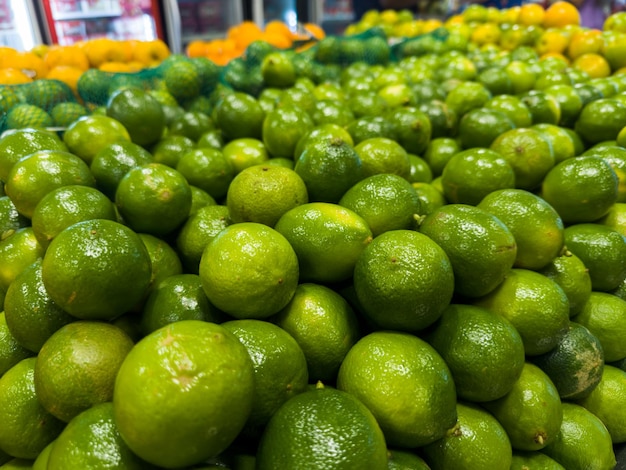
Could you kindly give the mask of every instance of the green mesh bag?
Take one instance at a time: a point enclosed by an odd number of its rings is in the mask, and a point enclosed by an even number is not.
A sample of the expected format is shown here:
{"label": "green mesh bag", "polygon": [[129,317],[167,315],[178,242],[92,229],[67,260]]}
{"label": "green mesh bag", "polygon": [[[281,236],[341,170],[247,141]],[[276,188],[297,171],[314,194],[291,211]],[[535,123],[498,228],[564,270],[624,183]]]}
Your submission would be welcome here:
{"label": "green mesh bag", "polygon": [[[91,108],[105,105],[111,94],[116,90],[127,87],[137,87],[145,90],[159,92],[162,104],[177,104],[184,107],[187,101],[198,96],[208,96],[217,85],[221,68],[205,58],[190,58],[180,55],[171,55],[157,67],[146,69],[133,73],[114,73],[91,69],[82,74],[77,85],[79,97]],[[174,103],[166,94],[175,99]]]}
{"label": "green mesh bag", "polygon": [[162,105],[172,107],[179,106],[187,110],[198,110],[209,113],[208,98],[219,83],[222,68],[205,58],[189,58],[179,55],[171,55],[157,67],[146,69],[133,73],[119,73],[107,72],[96,69],[89,69],[81,75],[77,83],[77,95],[64,83],[56,80],[40,79],[27,84],[0,87],[0,133],[4,130],[29,127],[54,129],[61,131],[78,118],[104,106],[113,92],[128,87],[137,87],[150,92]]}
{"label": "green mesh bag", "polygon": [[390,47],[391,57],[393,61],[399,61],[408,57],[418,57],[423,55],[435,53],[436,54],[444,52],[449,33],[445,28],[441,27],[431,32],[406,39]]}
{"label": "green mesh bag", "polygon": [[362,33],[349,36],[328,36],[318,42],[314,49],[314,60],[319,63],[324,64],[334,64],[342,66],[348,65],[357,62],[363,62],[373,65],[385,65],[391,60],[391,52],[386,35],[381,28],[372,28]]}
{"label": "green mesh bag", "polygon": [[[43,79],[24,84],[5,86],[0,87],[0,107],[3,115],[0,121],[0,131],[29,127],[38,128],[48,128],[56,126],[51,113],[59,104],[70,103],[78,104],[77,100],[69,86],[60,81]],[[56,115],[61,117],[61,113],[57,110]]]}
{"label": "green mesh bag", "polygon": [[354,62],[364,62],[370,64],[387,64],[391,57],[390,47],[382,29],[374,28],[358,35],[350,36],[329,36],[318,41],[313,38],[294,44],[294,48],[286,49],[279,49],[263,41],[255,41],[249,45],[244,54],[240,57],[230,61],[228,65],[223,68],[220,78],[220,83],[228,88],[247,93],[257,97],[267,85],[264,80],[262,69],[263,61],[268,54],[275,52],[279,52],[288,56],[293,66],[296,77],[306,77],[316,84],[328,81],[338,81],[343,67]]}

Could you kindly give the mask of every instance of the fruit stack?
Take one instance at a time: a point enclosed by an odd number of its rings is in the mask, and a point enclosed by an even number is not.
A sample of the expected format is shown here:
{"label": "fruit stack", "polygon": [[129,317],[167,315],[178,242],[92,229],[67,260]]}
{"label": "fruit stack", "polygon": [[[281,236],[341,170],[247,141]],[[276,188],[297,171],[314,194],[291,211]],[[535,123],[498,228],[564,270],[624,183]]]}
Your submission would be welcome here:
{"label": "fruit stack", "polygon": [[[510,48],[474,37],[483,11],[475,7],[456,25],[392,47],[377,30],[339,38],[327,37],[305,52],[282,51],[257,41],[223,70],[206,58],[168,57],[147,89],[144,81],[101,81],[97,70],[81,75],[92,92],[80,96],[84,103],[59,100],[68,113],[61,130],[45,129],[47,122],[25,121],[0,137],[0,444],[0,467],[59,470],[108,468],[351,469],[435,469],[502,470],[532,468],[610,469],[616,466],[616,449],[626,441],[626,137],[626,75],[606,44],[620,35],[602,32],[604,48],[598,54],[610,69],[583,68],[573,57],[575,35],[586,33],[575,14],[570,19],[569,53],[546,56],[526,43]],[[91,112],[71,117],[85,103]],[[520,8],[519,18],[534,18],[530,11]],[[40,95],[51,102],[55,96],[44,88]]]}

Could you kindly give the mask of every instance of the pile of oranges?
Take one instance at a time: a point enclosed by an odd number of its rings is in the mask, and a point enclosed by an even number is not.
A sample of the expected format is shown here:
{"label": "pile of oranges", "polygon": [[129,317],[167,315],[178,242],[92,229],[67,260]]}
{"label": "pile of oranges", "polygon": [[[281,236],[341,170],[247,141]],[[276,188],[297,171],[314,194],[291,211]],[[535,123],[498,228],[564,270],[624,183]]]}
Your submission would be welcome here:
{"label": "pile of oranges", "polygon": [[264,41],[280,49],[285,49],[293,47],[295,42],[308,40],[312,38],[319,40],[326,36],[324,32],[318,25],[310,23],[304,24],[304,32],[292,32],[286,23],[276,20],[267,23],[263,29],[251,21],[245,21],[229,28],[225,37],[208,41],[196,40],[189,43],[186,49],[188,57],[205,57],[220,65],[224,65],[234,58],[241,56],[248,46],[253,42],[259,40]]}
{"label": "pile of oranges", "polygon": [[160,40],[145,41],[129,40],[119,41],[106,38],[100,38],[74,44],[69,46],[54,45],[50,46],[41,45],[28,52],[19,52],[9,47],[0,47],[0,83],[9,85],[26,83],[42,78],[61,80],[76,92],[76,85],[82,73],[91,68],[97,68],[104,71],[113,72],[135,72],[145,68],[155,66],[171,54],[166,43]]}

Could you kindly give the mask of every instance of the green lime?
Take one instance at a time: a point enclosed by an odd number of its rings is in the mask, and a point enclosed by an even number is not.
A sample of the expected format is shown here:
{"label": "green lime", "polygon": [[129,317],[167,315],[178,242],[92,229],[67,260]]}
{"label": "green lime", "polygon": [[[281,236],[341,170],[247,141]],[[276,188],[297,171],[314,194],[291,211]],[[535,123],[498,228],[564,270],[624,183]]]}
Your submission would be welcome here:
{"label": "green lime", "polygon": [[[127,141],[112,143],[101,149],[94,157],[90,165],[90,169],[96,181],[96,186],[111,199],[114,199],[116,189],[123,176],[132,168],[158,160],[152,154],[134,142]],[[159,155],[159,151],[153,150],[154,155]],[[166,140],[158,142],[157,147],[163,142]],[[175,139],[175,137],[169,137],[168,139]]]}
{"label": "green lime", "polygon": [[156,285],[147,298],[141,314],[140,328],[142,335],[147,335],[169,324],[185,320],[196,320],[220,323],[226,316],[210,303],[204,292],[199,276],[195,274],[179,274],[169,275]]}
{"label": "green lime", "polygon": [[126,88],[120,89],[109,96],[106,107],[107,116],[114,118],[118,121],[125,127],[129,134],[132,142],[145,147],[153,144],[158,141],[161,137],[165,128],[165,117],[162,110],[161,105],[156,99],[147,92],[138,88]]}
{"label": "green lime", "polygon": [[358,258],[354,270],[354,286],[357,297],[367,317],[382,328],[414,332],[422,330],[436,321],[450,302],[454,287],[454,277],[451,264],[448,257],[440,246],[423,234],[408,230],[392,230],[379,235],[365,248]]}
{"label": "green lime", "polygon": [[300,394],[287,401],[272,417],[261,436],[256,461],[256,469],[267,470],[281,468],[302,468],[306,467],[342,469],[367,468],[374,470],[387,470],[387,452],[383,433],[371,411],[359,400],[351,394],[329,387],[324,387],[320,382],[316,388]]}
{"label": "green lime", "polygon": [[5,372],[0,379],[0,417],[3,423],[0,433],[0,446],[8,455],[22,459],[35,459],[40,452],[52,441],[56,438],[63,429],[64,423],[56,418],[47,411],[39,401],[34,378],[37,359],[33,357],[22,360]]}
{"label": "green lime", "polygon": [[118,372],[115,382],[113,398],[114,419],[123,440],[134,454],[158,467],[177,468],[198,464],[223,452],[239,434],[250,414],[254,391],[254,374],[252,362],[246,349],[231,333],[215,323],[193,320],[183,320],[163,327],[144,337],[127,355]]}
{"label": "green lime", "polygon": [[559,392],[547,374],[534,364],[524,363],[519,377],[513,385],[509,393],[499,399],[483,404],[486,409],[495,416],[506,431],[514,449],[530,451],[542,449],[554,441],[560,429],[563,414]]}
{"label": "green lime", "polygon": [[38,400],[46,410],[59,419],[68,422],[78,414],[96,404],[111,401],[113,394],[113,387],[116,375],[121,364],[133,345],[131,338],[117,326],[97,321],[77,321],[64,325],[52,334],[39,351],[34,372],[35,388]]}
{"label": "green lime", "polygon": [[297,255],[298,261],[300,282],[306,281],[330,283],[348,280],[352,277],[355,265],[360,254],[372,240],[372,232],[365,220],[355,212],[336,204],[321,202],[313,202],[295,207],[284,214],[275,225],[275,230],[285,237]]}
{"label": "green lime", "polygon": [[270,319],[285,330],[297,341],[305,355],[308,368],[310,382],[319,381],[334,383],[340,366],[349,350],[359,338],[359,325],[357,317],[347,301],[335,291],[325,286],[311,283],[303,283],[298,285],[292,299],[281,311]]}
{"label": "green lime", "polygon": [[472,148],[460,152],[451,157],[443,169],[441,177],[441,182],[446,199],[451,203],[460,203],[472,205],[476,205],[492,192],[515,187],[515,173],[508,161],[498,153],[492,150],[481,148]]}
{"label": "green lime", "polygon": [[496,470],[509,470],[512,458],[512,450],[511,443],[504,428],[491,414],[475,405],[462,402],[458,402],[455,409],[459,419],[445,434],[442,439],[430,444],[424,448],[425,460],[433,470],[445,470],[449,468],[462,468],[469,460],[475,468],[482,468]]}
{"label": "green lime", "polygon": [[80,222],[69,227],[56,236],[47,249],[43,260],[42,277],[44,285],[51,299],[63,309],[77,318],[90,319],[112,319],[134,307],[144,295],[150,283],[151,272],[150,257],[144,244],[137,234],[127,227],[113,221],[99,219]]}
{"label": "green lime", "polygon": [[115,203],[123,219],[133,230],[158,235],[164,235],[170,233],[180,226],[187,219],[191,206],[191,191],[187,180],[180,172],[165,165],[157,163],[148,163],[129,170],[120,181],[115,196]]}
{"label": "green lime", "polygon": [[255,165],[247,168],[237,174],[229,186],[226,201],[230,216],[234,223],[243,222],[257,222],[273,227],[283,214],[295,207],[309,202],[307,188],[303,180],[296,171],[282,167],[266,165]]}
{"label": "green lime", "polygon": [[510,271],[516,258],[517,248],[513,235],[507,226],[495,216],[480,208],[463,204],[447,204],[433,211],[421,222],[419,230],[442,248],[450,261],[454,274],[454,291],[470,298],[481,297],[491,292],[501,284]]}
{"label": "green lime", "polygon": [[286,402],[307,390],[308,384],[308,374],[306,358],[301,348],[294,338],[285,330],[274,324],[266,321],[250,319],[226,321],[220,325],[239,339],[247,350],[253,363],[255,382],[254,394],[251,412],[243,432],[247,434],[255,435],[261,431],[272,417]]}
{"label": "green lime", "polygon": [[353,395],[369,408],[383,431],[387,445],[412,448],[429,444],[439,440],[445,436],[447,430],[455,424],[457,418],[455,389],[453,380],[447,364],[428,343],[410,333],[379,331],[364,336],[350,349],[340,368],[336,387]]}
{"label": "green lime", "polygon": [[[485,309],[470,305],[452,304],[446,308],[437,324],[425,338],[437,351],[446,362],[451,372],[459,398],[474,402],[488,402],[501,398],[510,392],[519,378],[524,366],[524,347],[521,337],[510,322],[502,317]],[[491,345],[487,350],[482,346],[487,342]]]}
{"label": "green lime", "polygon": [[203,252],[199,268],[199,272],[203,287],[210,301],[218,308],[236,318],[266,318],[282,309],[290,300],[294,293],[298,282],[299,265],[296,253],[285,237],[278,231],[259,223],[246,222],[230,225],[216,235],[207,245]]}
{"label": "green lime", "polygon": [[394,174],[376,174],[363,179],[350,188],[339,201],[339,205],[348,208],[362,217],[369,226],[374,237],[390,230],[409,229],[415,226],[416,219],[422,212],[421,203],[413,187],[406,179]]}

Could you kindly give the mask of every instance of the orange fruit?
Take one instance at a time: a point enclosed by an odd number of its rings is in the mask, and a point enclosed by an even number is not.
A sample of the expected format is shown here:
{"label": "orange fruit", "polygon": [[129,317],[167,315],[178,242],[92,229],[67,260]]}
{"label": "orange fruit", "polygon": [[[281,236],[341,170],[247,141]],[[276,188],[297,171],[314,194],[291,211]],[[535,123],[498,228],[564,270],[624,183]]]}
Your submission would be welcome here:
{"label": "orange fruit", "polygon": [[185,51],[188,57],[193,58],[200,57],[204,57],[207,55],[207,51],[206,42],[202,40],[198,39],[199,40],[194,40],[189,43],[186,48]]}
{"label": "orange fruit", "polygon": [[551,28],[553,27],[560,28],[567,25],[580,25],[581,18],[577,8],[570,2],[560,0],[550,5],[545,11],[542,26],[545,28]]}
{"label": "orange fruit", "polygon": [[573,60],[582,55],[588,53],[599,53],[603,45],[603,39],[600,31],[596,30],[582,30],[573,34],[567,49],[567,54],[569,58]]}
{"label": "orange fruit", "polygon": [[53,46],[49,48],[44,56],[44,61],[50,70],[58,66],[71,66],[84,71],[88,69],[90,64],[86,54],[81,48],[74,46]]}
{"label": "orange fruit", "polygon": [[46,78],[52,80],[52,79],[61,81],[70,87],[74,93],[77,93],[77,84],[79,79],[83,72],[83,70],[75,66],[62,65],[58,65],[52,68],[51,68]]}
{"label": "orange fruit", "polygon": [[133,71],[131,66],[125,62],[113,61],[108,61],[103,63],[96,68],[104,72],[117,73],[129,73]]}
{"label": "orange fruit", "polygon": [[561,54],[566,50],[569,43],[569,37],[559,29],[549,29],[543,32],[535,44],[535,48],[538,54],[542,57],[549,53],[554,54]]}
{"label": "orange fruit", "polygon": [[124,63],[126,59],[126,52],[121,42],[106,38],[97,38],[89,41],[85,44],[84,49],[91,67],[96,68],[107,62],[119,62]]}
{"label": "orange fruit", "polygon": [[32,78],[28,75],[22,71],[16,68],[4,68],[0,70],[0,85],[13,85],[27,83],[32,82]]}
{"label": "orange fruit", "polygon": [[518,19],[518,23],[528,26],[533,25],[542,25],[544,20],[545,15],[545,11],[543,7],[539,4],[535,3],[528,3],[521,6],[519,13]]}
{"label": "orange fruit", "polygon": [[318,25],[314,23],[305,23],[304,25],[304,29],[314,37],[314,38],[319,40],[324,38],[326,34],[324,30]]}
{"label": "orange fruit", "polygon": [[19,52],[14,56],[3,60],[4,65],[10,67],[22,70],[28,75],[35,79],[45,78],[48,71],[48,67],[42,58],[31,52]]}
{"label": "orange fruit", "polygon": [[132,43],[132,59],[149,67],[153,67],[158,65],[170,55],[170,50],[167,44],[163,41],[159,39],[147,41],[136,41]]}
{"label": "orange fruit", "polygon": [[587,73],[590,78],[599,78],[608,77],[611,73],[611,68],[607,60],[603,56],[598,53],[584,53],[575,59],[572,64],[573,68]]}

